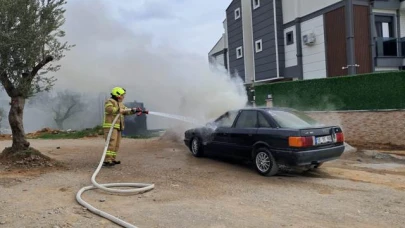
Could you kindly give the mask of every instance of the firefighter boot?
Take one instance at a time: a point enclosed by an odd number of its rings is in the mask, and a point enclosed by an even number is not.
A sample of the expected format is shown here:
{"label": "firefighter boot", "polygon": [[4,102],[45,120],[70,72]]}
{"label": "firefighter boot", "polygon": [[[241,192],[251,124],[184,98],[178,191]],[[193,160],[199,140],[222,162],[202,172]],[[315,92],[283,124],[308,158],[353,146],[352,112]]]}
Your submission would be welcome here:
{"label": "firefighter boot", "polygon": [[115,163],[111,161],[107,162],[103,162],[103,166],[107,167],[111,167],[115,165]]}

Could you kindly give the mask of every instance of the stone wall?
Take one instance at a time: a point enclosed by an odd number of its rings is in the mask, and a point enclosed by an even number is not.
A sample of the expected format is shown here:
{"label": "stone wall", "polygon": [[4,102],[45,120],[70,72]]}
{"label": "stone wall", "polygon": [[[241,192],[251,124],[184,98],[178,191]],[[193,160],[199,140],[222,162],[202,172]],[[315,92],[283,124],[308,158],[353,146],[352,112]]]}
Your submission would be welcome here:
{"label": "stone wall", "polygon": [[405,110],[396,110],[392,111],[386,110],[388,111],[355,111],[333,112],[305,112],[311,117],[325,124],[335,124],[341,126],[344,132],[346,141],[353,145],[366,146],[379,145],[388,145],[392,147],[396,147],[405,148]]}

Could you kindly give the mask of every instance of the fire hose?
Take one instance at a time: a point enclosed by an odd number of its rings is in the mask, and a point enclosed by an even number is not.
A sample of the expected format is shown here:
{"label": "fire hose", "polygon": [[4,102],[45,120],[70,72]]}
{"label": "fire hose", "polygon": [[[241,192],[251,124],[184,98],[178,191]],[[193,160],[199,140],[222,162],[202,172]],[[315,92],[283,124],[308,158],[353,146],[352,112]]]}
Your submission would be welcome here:
{"label": "fire hose", "polygon": [[[82,188],[77,192],[76,197],[77,202],[92,212],[113,222],[124,227],[131,228],[135,228],[137,227],[116,217],[112,215],[98,209],[83,200],[80,196],[85,192],[94,189],[100,189],[110,193],[129,194],[138,194],[146,192],[154,189],[154,184],[142,183],[112,183],[100,184],[95,181],[96,177],[101,169],[107,150],[114,126],[121,114],[118,114],[113,121],[112,125],[109,130],[104,149],[100,162],[96,170],[93,174],[91,178],[92,186],[87,186]],[[132,189],[124,189],[110,188],[113,187],[132,187]],[[148,114],[148,111],[138,110],[135,112]]]}

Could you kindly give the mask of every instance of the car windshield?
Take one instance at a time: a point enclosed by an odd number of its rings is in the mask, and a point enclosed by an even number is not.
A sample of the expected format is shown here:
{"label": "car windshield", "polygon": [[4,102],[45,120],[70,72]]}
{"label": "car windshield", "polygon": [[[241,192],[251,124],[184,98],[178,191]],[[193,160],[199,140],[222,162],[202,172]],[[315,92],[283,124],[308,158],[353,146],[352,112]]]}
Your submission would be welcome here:
{"label": "car windshield", "polygon": [[319,123],[315,120],[305,114],[301,112],[295,111],[286,111],[274,110],[270,110],[268,111],[275,121],[283,128],[300,129],[304,128],[319,127],[323,126],[323,124]]}

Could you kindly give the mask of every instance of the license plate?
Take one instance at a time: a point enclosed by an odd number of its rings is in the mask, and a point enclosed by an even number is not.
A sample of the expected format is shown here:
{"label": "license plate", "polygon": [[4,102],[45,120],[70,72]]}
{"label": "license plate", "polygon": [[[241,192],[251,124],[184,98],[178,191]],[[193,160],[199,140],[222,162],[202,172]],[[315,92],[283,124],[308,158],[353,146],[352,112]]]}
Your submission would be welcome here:
{"label": "license plate", "polygon": [[315,143],[316,141],[316,145],[328,143],[331,143],[332,141],[332,137],[330,136],[325,136],[321,137],[317,137],[314,139],[316,139]]}

